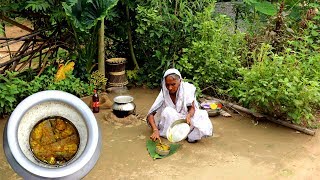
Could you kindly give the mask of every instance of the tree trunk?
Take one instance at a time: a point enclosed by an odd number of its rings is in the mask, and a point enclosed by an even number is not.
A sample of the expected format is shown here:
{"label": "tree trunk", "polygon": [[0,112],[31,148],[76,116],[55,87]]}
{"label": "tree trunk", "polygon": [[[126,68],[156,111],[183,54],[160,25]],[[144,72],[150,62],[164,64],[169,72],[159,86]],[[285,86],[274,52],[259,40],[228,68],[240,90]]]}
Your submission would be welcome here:
{"label": "tree trunk", "polygon": [[128,5],[126,5],[126,14],[128,23],[127,27],[128,35],[129,46],[130,52],[133,62],[135,66],[135,69],[139,69],[139,66],[136,60],[136,58],[134,52],[132,41],[131,27],[130,24],[130,18]]}
{"label": "tree trunk", "polygon": [[98,35],[98,70],[99,70],[102,75],[103,73],[103,77],[105,77],[105,59],[104,42],[104,20],[101,20],[101,23]]}

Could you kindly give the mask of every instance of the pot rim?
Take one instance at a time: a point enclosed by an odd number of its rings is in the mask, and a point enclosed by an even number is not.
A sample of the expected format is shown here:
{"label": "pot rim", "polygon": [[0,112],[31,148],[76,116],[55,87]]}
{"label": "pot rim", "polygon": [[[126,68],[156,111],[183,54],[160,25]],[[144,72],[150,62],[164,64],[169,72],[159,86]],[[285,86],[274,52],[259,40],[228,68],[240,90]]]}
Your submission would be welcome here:
{"label": "pot rim", "polygon": [[112,100],[115,102],[120,104],[129,103],[133,101],[134,99],[132,96],[128,95],[119,95],[121,96],[117,96]]}

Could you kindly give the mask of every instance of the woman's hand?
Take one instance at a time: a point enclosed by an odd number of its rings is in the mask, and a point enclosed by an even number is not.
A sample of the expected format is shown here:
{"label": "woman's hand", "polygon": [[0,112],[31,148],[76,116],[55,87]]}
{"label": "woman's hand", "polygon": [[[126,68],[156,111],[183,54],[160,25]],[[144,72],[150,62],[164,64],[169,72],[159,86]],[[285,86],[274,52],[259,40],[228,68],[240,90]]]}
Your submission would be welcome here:
{"label": "woman's hand", "polygon": [[186,107],[188,108],[188,113],[186,117],[187,124],[191,125],[191,119],[194,115],[195,111],[195,109],[194,100],[191,105],[191,106]]}
{"label": "woman's hand", "polygon": [[155,113],[149,115],[148,116],[147,118],[150,125],[153,130],[153,132],[151,136],[150,137],[151,140],[156,141],[158,139],[160,139],[159,129],[158,131],[156,124],[155,123],[154,117]]}
{"label": "woman's hand", "polygon": [[187,124],[191,125],[191,115],[189,114],[187,114],[186,118]]}
{"label": "woman's hand", "polygon": [[158,129],[154,129],[152,135],[151,134],[150,138],[152,141],[156,141],[157,139],[161,139],[160,138],[159,130]]}

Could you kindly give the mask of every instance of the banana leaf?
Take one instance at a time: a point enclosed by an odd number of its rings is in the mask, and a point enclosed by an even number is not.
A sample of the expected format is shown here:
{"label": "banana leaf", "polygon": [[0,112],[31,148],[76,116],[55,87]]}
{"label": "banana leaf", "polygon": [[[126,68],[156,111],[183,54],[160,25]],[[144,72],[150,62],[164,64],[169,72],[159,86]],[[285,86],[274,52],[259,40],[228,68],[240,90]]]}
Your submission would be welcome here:
{"label": "banana leaf", "polygon": [[267,15],[273,16],[276,15],[277,11],[277,9],[275,5],[267,1],[261,1],[263,2],[258,2],[254,4],[255,7],[257,11]]}
{"label": "banana leaf", "polygon": [[148,141],[147,139],[146,146],[148,151],[150,155],[153,159],[161,159],[169,156],[173,154],[178,150],[181,145],[179,144],[170,144],[170,151],[168,155],[164,156],[162,156],[156,153],[156,146],[157,142],[155,142],[149,139]]}
{"label": "banana leaf", "polygon": [[90,29],[94,26],[96,25],[99,20],[103,20],[109,14],[111,9],[118,3],[118,0],[66,0],[68,1],[62,3],[64,9],[67,15],[72,21],[73,25],[78,29],[82,31],[86,31]]}
{"label": "banana leaf", "polygon": [[272,4],[272,3],[265,0],[243,0],[243,2],[251,6],[255,6],[254,7],[257,11],[266,15],[268,15],[272,16],[276,15],[277,11],[277,9],[276,5]]}

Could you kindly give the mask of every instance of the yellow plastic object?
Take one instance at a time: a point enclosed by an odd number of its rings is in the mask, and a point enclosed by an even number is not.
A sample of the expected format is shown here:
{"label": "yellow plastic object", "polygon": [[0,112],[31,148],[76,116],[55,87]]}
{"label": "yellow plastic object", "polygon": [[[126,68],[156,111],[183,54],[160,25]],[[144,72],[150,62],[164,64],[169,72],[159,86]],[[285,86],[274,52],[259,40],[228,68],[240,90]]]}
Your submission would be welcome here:
{"label": "yellow plastic object", "polygon": [[211,105],[210,103],[210,108],[214,110],[215,109],[217,109],[218,105],[216,103],[212,103]]}

